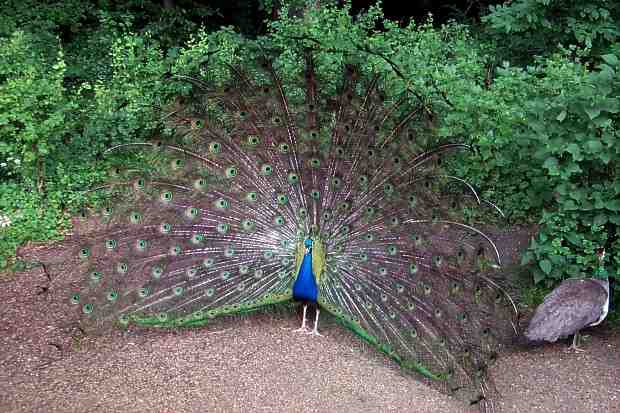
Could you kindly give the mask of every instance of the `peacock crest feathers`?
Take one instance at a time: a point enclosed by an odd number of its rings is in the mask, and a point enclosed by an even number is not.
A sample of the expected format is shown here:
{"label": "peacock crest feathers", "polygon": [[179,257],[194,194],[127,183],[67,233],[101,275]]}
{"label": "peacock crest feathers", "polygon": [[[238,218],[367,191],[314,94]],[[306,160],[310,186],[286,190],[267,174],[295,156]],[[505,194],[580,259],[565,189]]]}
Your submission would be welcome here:
{"label": "peacock crest feathers", "polygon": [[444,154],[469,147],[456,141],[436,145],[428,128],[428,109],[406,93],[388,98],[379,75],[366,75],[353,65],[345,65],[336,93],[327,93],[315,72],[312,52],[305,52],[305,69],[297,84],[284,85],[269,59],[261,60],[258,74],[251,75],[234,67],[232,81],[220,89],[193,78],[192,101],[179,104],[167,123],[178,132],[175,140],[126,144],[113,147],[108,152],[138,150],[150,173],[141,176],[120,166],[112,171],[112,183],[97,190],[108,192],[110,203],[83,216],[85,220],[96,221],[95,230],[69,238],[64,244],[73,250],[65,279],[70,280],[66,295],[85,328],[97,331],[118,323],[168,327],[202,325],[219,316],[246,312],[292,299],[292,287],[298,273],[305,239],[314,239],[313,266],[319,292],[318,304],[342,323],[405,367],[416,371],[449,393],[466,393],[472,402],[486,397],[486,370],[502,345],[514,332],[514,305],[495,280],[493,264],[499,264],[499,253],[488,237],[474,227],[463,223],[463,209],[478,207],[482,202],[469,184],[441,171]]}

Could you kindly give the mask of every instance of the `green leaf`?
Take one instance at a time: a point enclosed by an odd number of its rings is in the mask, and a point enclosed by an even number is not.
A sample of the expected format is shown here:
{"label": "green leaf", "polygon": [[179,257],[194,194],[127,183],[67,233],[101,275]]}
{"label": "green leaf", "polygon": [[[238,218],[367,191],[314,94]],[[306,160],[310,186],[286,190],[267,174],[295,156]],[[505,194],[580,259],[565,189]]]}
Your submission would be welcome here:
{"label": "green leaf", "polygon": [[591,153],[596,153],[602,151],[603,147],[602,143],[598,140],[588,140],[590,141],[586,142],[586,146]]}
{"label": "green leaf", "polygon": [[600,115],[601,111],[601,109],[597,107],[591,107],[587,108],[584,108],[584,110],[590,119],[591,120],[595,118]]}
{"label": "green leaf", "polygon": [[552,264],[549,260],[545,259],[544,259],[539,262],[539,266],[544,273],[548,275],[551,273],[552,269]]}
{"label": "green leaf", "polygon": [[605,205],[606,209],[613,211],[620,211],[620,200],[614,199],[615,200],[611,200],[607,201]]}
{"label": "green leaf", "polygon": [[560,114],[556,117],[556,121],[557,120],[560,122],[564,121],[564,118],[565,120],[567,114],[566,110],[564,110],[560,112]]}
{"label": "green leaf", "polygon": [[594,217],[593,222],[593,226],[599,226],[604,225],[607,221],[608,219],[606,214],[598,214]]}
{"label": "green leaf", "polygon": [[534,282],[537,284],[544,280],[546,278],[545,274],[538,271],[537,270],[534,274],[533,279],[534,277]]}
{"label": "green leaf", "polygon": [[558,164],[558,160],[554,157],[549,157],[544,161],[543,166],[544,168],[548,169],[549,173],[549,175],[559,175]]}
{"label": "green leaf", "polygon": [[576,143],[572,143],[566,146],[566,152],[570,153],[575,161],[579,161],[583,160],[583,156],[580,149],[579,145],[575,144]]}
{"label": "green leaf", "polygon": [[617,56],[613,54],[605,54],[607,55],[602,55],[601,57],[607,64],[611,66],[615,66],[619,64],[618,63],[619,61]]}

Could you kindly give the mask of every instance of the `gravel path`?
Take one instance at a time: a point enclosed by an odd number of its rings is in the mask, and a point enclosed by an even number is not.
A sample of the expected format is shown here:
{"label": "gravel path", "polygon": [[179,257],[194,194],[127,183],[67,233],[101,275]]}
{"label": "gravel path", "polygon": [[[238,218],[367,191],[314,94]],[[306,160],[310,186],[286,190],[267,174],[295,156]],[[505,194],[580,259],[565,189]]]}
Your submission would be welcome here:
{"label": "gravel path", "polygon": [[[44,276],[36,269],[0,283],[0,313],[3,319],[0,330],[0,412],[263,412],[284,411],[307,412],[472,412],[476,410],[444,395],[404,374],[390,361],[335,324],[325,323],[322,338],[312,338],[291,333],[298,323],[294,314],[267,314],[221,321],[207,328],[177,332],[151,331],[114,331],[97,338],[71,339],[70,327],[57,324],[60,308],[46,293],[38,294],[37,285],[44,284]],[[501,398],[498,403],[498,412],[620,412],[620,336],[598,329],[584,346],[589,352],[585,354],[565,354],[565,343],[504,355],[492,370]]]}

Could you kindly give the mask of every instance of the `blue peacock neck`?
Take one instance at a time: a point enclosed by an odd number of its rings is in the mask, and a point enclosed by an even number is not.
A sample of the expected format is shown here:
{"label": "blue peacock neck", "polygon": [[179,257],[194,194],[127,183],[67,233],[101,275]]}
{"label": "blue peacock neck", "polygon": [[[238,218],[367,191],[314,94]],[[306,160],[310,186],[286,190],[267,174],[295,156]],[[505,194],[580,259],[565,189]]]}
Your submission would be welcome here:
{"label": "blue peacock neck", "polygon": [[305,251],[303,258],[299,267],[296,279],[293,285],[293,296],[295,300],[316,302],[318,297],[318,290],[316,277],[313,270],[313,243],[312,239],[306,239],[304,242]]}

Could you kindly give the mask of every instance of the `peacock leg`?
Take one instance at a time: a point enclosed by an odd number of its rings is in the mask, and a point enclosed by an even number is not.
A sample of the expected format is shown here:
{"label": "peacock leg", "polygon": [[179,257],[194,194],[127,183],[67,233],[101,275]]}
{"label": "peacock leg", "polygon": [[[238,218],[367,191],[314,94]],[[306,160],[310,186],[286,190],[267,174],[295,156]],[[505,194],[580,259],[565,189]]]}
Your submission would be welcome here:
{"label": "peacock leg", "polygon": [[319,315],[320,311],[318,307],[316,309],[315,321],[313,330],[308,333],[309,334],[317,336],[321,336],[323,335],[318,332],[318,323]]}
{"label": "peacock leg", "polygon": [[293,332],[300,332],[309,333],[310,331],[306,326],[306,321],[307,305],[304,305],[303,308],[303,313],[302,324],[300,328],[293,330]]}
{"label": "peacock leg", "polygon": [[586,351],[578,347],[579,337],[579,331],[576,331],[574,335],[573,341],[571,346],[570,346],[568,351],[572,351],[578,353],[582,353]]}

